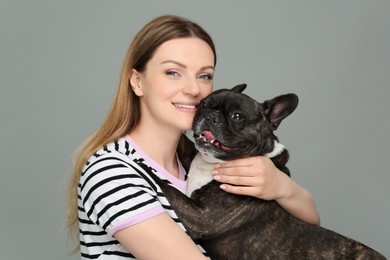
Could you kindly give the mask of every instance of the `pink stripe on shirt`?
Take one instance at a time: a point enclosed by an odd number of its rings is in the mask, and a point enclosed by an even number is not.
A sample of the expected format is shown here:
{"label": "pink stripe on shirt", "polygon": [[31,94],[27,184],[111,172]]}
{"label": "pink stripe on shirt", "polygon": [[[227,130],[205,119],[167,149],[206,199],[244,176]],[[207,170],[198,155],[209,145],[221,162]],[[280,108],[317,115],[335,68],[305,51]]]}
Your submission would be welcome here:
{"label": "pink stripe on shirt", "polygon": [[146,211],[133,217],[127,219],[117,224],[108,230],[108,234],[112,236],[114,236],[115,233],[120,230],[131,226],[153,217],[161,214],[165,212],[166,212],[163,207],[159,206],[154,208],[153,208]]}
{"label": "pink stripe on shirt", "polygon": [[128,134],[124,138],[131,146],[135,148],[137,153],[151,166],[155,169],[160,173],[164,175],[164,177],[170,181],[175,187],[184,193],[185,193],[186,189],[186,181],[184,181],[185,173],[185,171],[180,161],[176,155],[180,172],[180,179],[177,178],[170,173],[163,167],[142,150]]}

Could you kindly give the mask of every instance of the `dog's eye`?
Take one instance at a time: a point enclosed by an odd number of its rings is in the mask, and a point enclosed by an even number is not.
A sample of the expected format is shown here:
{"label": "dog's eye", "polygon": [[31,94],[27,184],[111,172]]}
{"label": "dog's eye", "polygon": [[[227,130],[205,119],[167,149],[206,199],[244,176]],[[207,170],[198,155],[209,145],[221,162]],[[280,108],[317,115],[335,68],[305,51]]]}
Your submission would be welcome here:
{"label": "dog's eye", "polygon": [[242,120],[243,118],[241,114],[239,113],[234,113],[230,115],[230,119],[231,118],[235,120]]}

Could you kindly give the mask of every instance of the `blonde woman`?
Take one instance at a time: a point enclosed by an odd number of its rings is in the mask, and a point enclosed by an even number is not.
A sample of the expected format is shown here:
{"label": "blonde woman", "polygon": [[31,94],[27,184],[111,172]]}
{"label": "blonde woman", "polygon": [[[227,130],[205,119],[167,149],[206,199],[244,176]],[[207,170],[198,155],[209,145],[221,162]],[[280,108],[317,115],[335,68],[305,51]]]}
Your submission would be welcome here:
{"label": "blonde woman", "polygon": [[[183,132],[191,129],[193,117],[200,100],[212,91],[216,60],[216,52],[212,39],[198,24],[180,17],[167,15],[155,18],[140,30],[129,47],[125,58],[121,77],[115,98],[106,119],[93,135],[82,145],[76,157],[74,169],[70,184],[69,200],[68,226],[79,238],[82,259],[205,259],[208,254],[187,235],[183,226],[158,186],[139,165],[140,162],[149,166],[156,175],[184,192],[186,187],[186,172],[195,152],[193,144],[186,138]],[[311,194],[280,172],[269,159],[262,157],[255,157],[232,161],[216,168],[216,179],[222,183],[221,187],[228,192],[266,199],[274,199],[291,214],[309,223],[318,224],[319,218]]]}

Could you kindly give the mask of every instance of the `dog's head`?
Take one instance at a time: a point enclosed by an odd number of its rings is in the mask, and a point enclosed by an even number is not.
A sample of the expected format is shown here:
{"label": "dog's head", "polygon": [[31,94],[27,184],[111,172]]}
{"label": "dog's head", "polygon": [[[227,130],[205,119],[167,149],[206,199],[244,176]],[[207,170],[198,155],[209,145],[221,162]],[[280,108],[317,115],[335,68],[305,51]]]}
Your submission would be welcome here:
{"label": "dog's head", "polygon": [[292,113],[298,105],[298,97],[294,94],[290,94],[282,95],[260,103],[241,92],[246,88],[246,84],[240,84],[231,89],[221,89],[213,92],[201,101],[193,121],[193,125],[194,137],[197,149],[211,162],[215,162],[214,158],[225,161],[248,156],[264,155],[273,151],[275,142],[277,138],[273,133],[278,127],[282,120]]}

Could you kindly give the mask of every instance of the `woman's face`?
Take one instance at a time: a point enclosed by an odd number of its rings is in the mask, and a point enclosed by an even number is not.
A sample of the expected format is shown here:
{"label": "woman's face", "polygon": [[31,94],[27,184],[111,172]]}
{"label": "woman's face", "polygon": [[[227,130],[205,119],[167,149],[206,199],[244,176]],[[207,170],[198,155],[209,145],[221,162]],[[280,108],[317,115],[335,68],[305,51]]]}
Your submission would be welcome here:
{"label": "woman's face", "polygon": [[130,79],[135,93],[140,97],[141,111],[141,117],[140,124],[147,124],[151,127],[161,130],[165,129],[182,131],[191,129],[195,112],[200,100],[206,96],[211,92],[213,87],[214,67],[214,55],[212,50],[206,42],[198,38],[184,38],[169,40],[157,48],[152,58],[148,62],[145,70],[142,74],[133,69]]}

